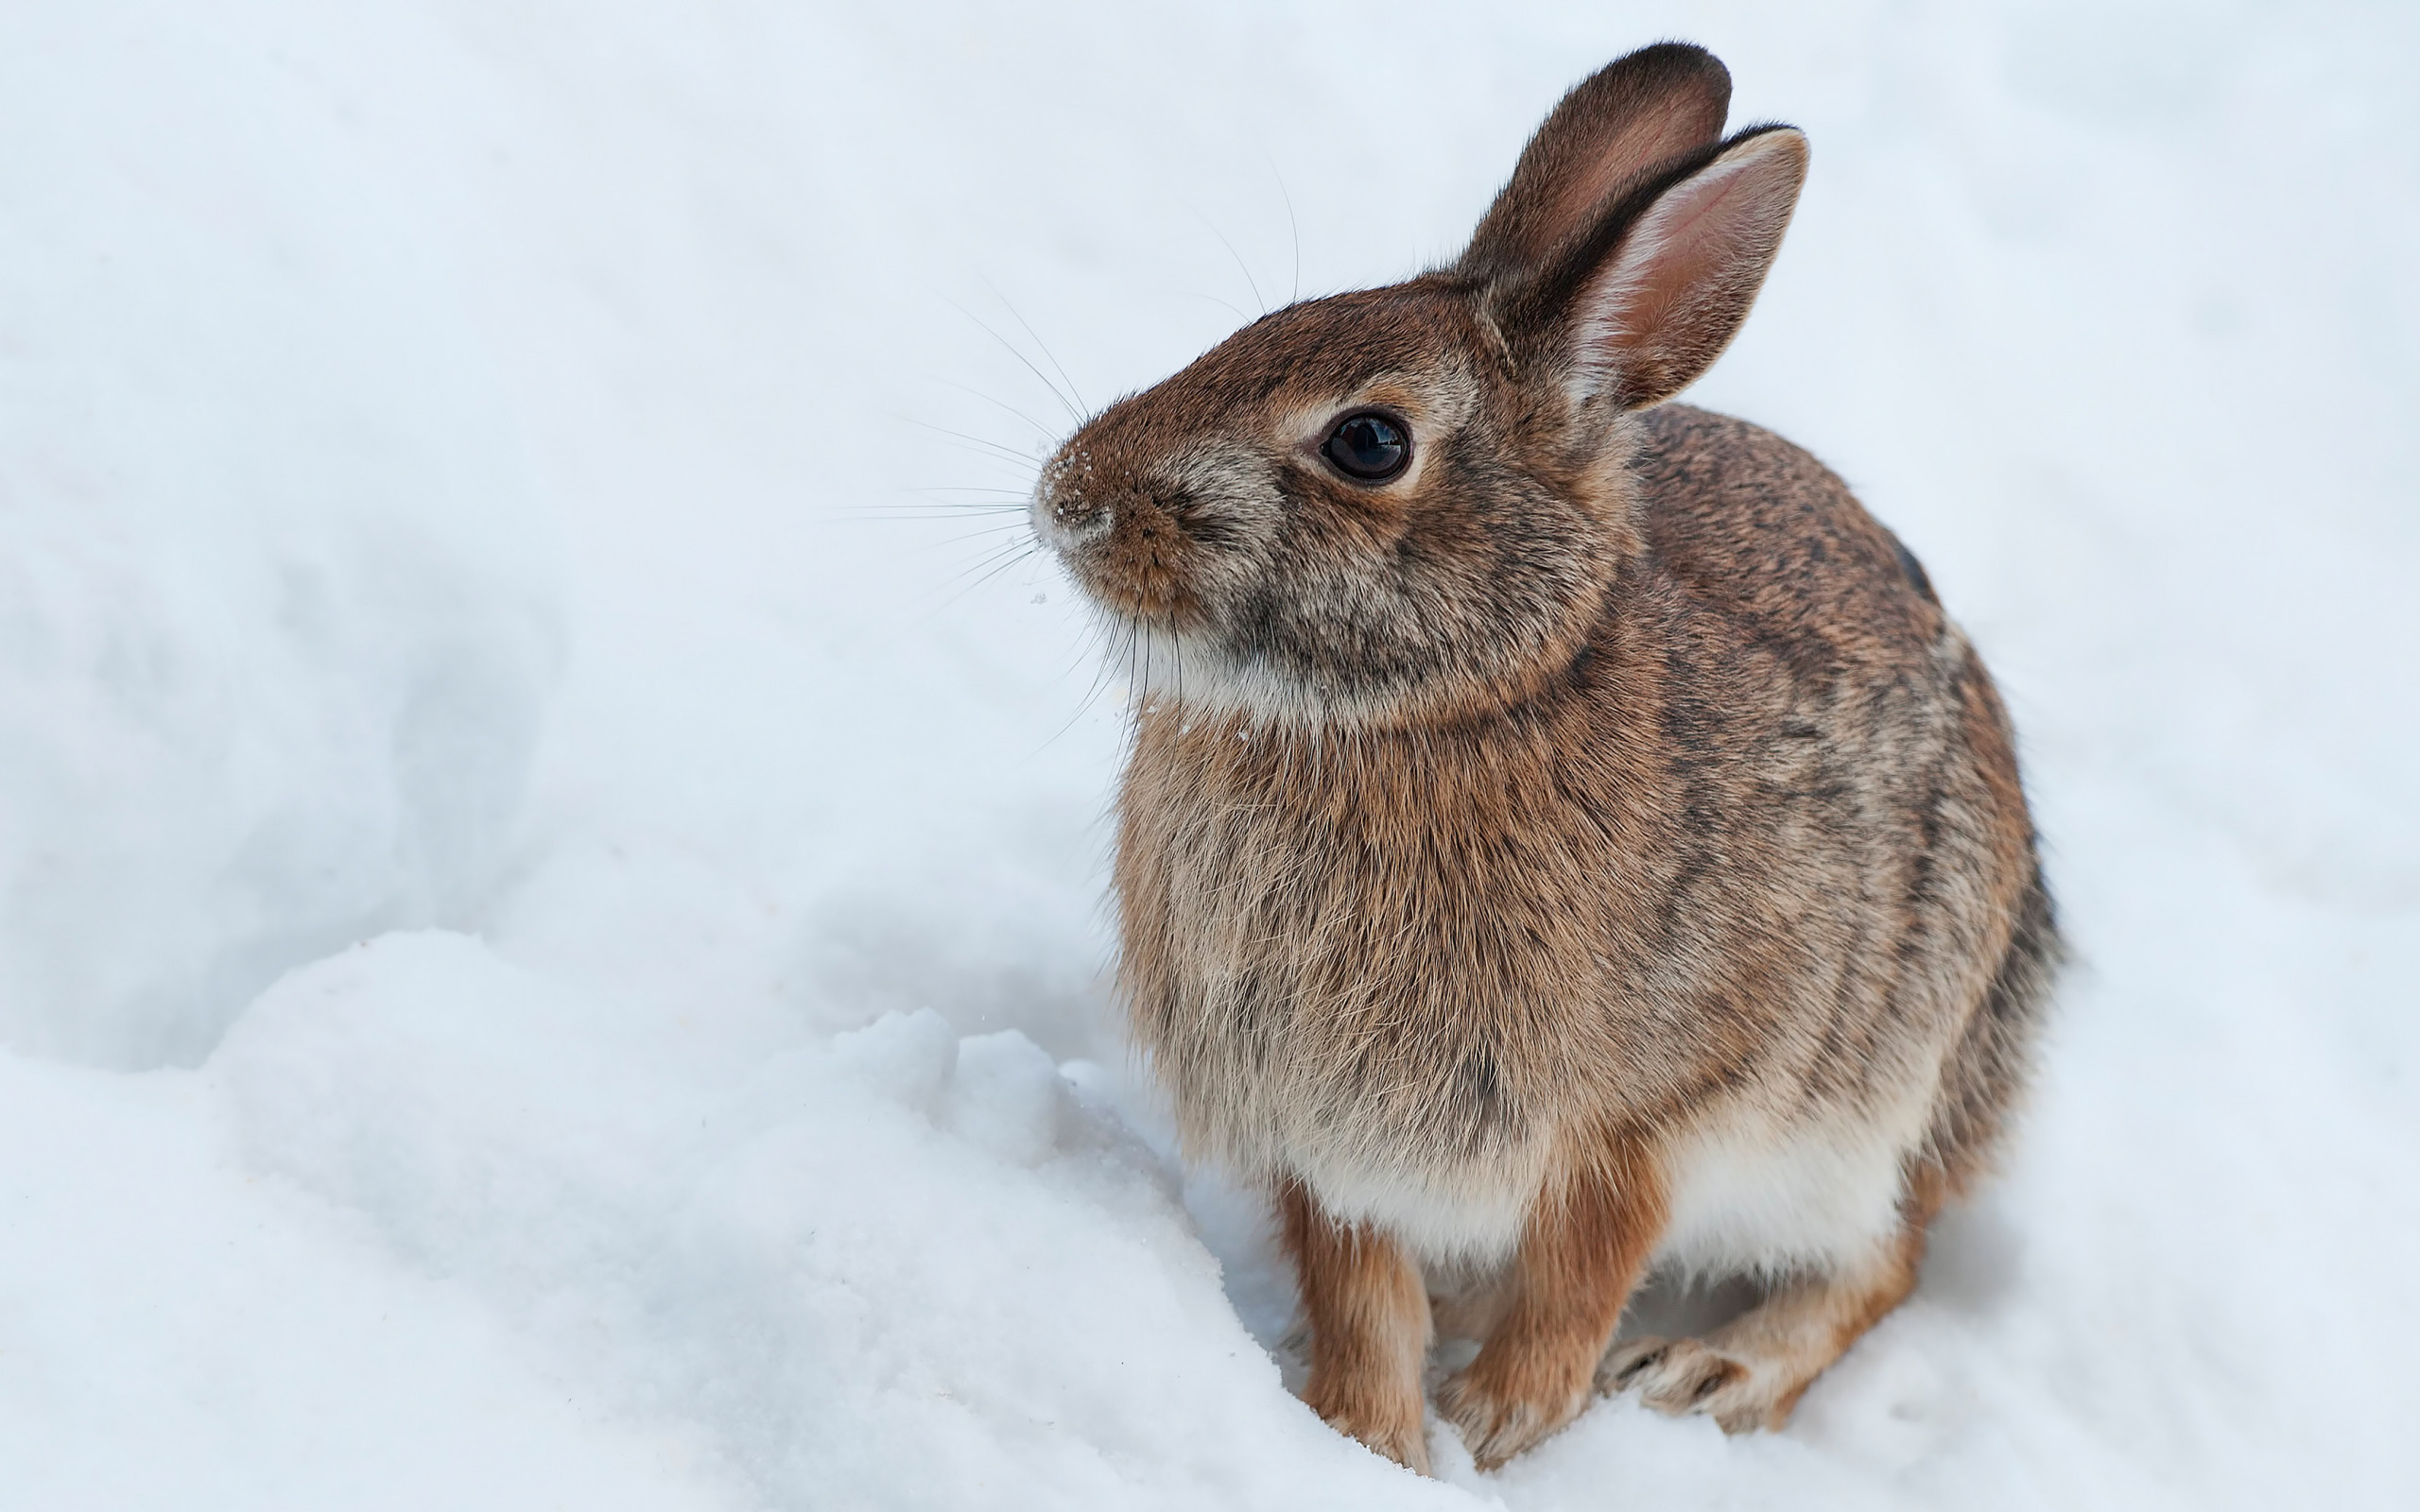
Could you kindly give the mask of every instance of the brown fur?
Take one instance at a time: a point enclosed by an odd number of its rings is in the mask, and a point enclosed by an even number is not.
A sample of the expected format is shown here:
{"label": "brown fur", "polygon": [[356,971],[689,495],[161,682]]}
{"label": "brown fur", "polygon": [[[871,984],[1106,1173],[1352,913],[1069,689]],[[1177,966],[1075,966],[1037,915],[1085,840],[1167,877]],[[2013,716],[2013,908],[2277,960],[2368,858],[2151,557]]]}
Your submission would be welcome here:
{"label": "brown fur", "polygon": [[1482,1468],[1493,1468],[1527,1445],[1563,1426],[1584,1406],[1599,1363],[1632,1290],[1642,1273],[1666,1218],[1663,1180],[1650,1143],[1626,1131],[1558,1160],[1558,1181],[1534,1203],[1515,1253],[1496,1291],[1485,1342],[1475,1361],[1444,1385],[1440,1408],[1463,1428],[1473,1456]]}
{"label": "brown fur", "polygon": [[1322,1211],[1300,1181],[1282,1182],[1277,1198],[1282,1242],[1297,1271],[1308,1327],[1309,1377],[1305,1400],[1324,1420],[1400,1463],[1426,1473],[1428,1462],[1423,1429],[1422,1366],[1431,1335],[1428,1301],[1417,1268],[1390,1236],[1370,1227],[1340,1224]]}
{"label": "brown fur", "polygon": [[[1714,142],[1713,60],[1657,48],[1582,87],[1550,120],[1462,263],[1401,285],[1289,307],[1250,326],[1177,376],[1087,422],[1045,471],[1035,521],[1129,642],[1144,687],[1118,816],[1121,988],[1189,1150],[1272,1184],[1312,1330],[1311,1403],[1335,1424],[1407,1464],[1421,1465],[1417,1366],[1431,1327],[1423,1267],[1484,1272],[1499,1293],[1487,1342],[1441,1401],[1483,1464],[1498,1463],[1576,1414],[1634,1281],[1664,1244],[1712,1246],[1682,1262],[1786,1274],[1762,1306],[1710,1337],[1625,1349],[1606,1381],[1736,1428],[1779,1422],[1820,1370],[1908,1293],[1933,1211],[1985,1167],[2017,1091],[2057,947],[2005,717],[1986,674],[1906,550],[1804,451],[1745,423],[1659,401],[1703,370],[1743,318],[1805,172],[1804,141],[1779,128]],[[1805,1237],[1739,1238],[1724,1221],[1727,1182],[1766,1179],[1791,1150],[1845,1174],[1806,1198]],[[1336,417],[1375,407],[1415,438],[1408,469],[1383,484],[1356,481],[1320,459]]]}

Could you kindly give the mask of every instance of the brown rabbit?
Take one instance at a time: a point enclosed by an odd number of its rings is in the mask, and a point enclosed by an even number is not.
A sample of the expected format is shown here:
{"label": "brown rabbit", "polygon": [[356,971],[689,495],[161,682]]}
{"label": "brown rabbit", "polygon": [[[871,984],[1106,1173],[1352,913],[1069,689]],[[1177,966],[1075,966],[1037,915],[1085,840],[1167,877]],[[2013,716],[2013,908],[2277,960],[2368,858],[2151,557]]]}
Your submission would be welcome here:
{"label": "brown rabbit", "polygon": [[[1045,469],[1032,507],[1037,530],[1134,650],[1142,679],[1115,869],[1132,1030],[1172,1099],[1186,1146],[1271,1188],[1309,1324],[1309,1403],[1332,1424],[1407,1466],[1426,1469],[1423,1383],[1434,1291],[1480,1289],[1484,1346],[1439,1395],[1481,1466],[1495,1466],[1571,1420],[1598,1384],[1736,1429],[1780,1424],[1814,1378],[1910,1291],[1932,1215],[1982,1171],[2017,1093],[2059,949],[2004,713],[1987,674],[1910,555],[1807,454],[1744,422],[1662,403],[1704,371],[1737,330],[1783,238],[1808,161],[1800,132],[1764,125],[1721,139],[1729,76],[1702,49],[1667,43],[1629,55],[1580,85],[1549,114],[1459,262],[1392,287],[1298,303],[1255,321],[1176,376],[1086,422]],[[1760,1305],[1704,1337],[1608,1347],[1634,1284],[1656,1264],[1763,1279]]]}

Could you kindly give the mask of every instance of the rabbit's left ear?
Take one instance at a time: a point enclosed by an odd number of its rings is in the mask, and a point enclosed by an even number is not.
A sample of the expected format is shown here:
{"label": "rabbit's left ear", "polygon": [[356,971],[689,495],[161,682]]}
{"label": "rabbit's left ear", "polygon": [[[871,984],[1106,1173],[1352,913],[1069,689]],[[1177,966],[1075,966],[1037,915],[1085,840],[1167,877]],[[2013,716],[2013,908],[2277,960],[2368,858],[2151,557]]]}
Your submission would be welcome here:
{"label": "rabbit's left ear", "polygon": [[1547,265],[1495,281],[1483,298],[1516,346],[1561,348],[1579,399],[1602,394],[1622,410],[1646,407],[1668,398],[1701,376],[1730,342],[1743,321],[1776,255],[1805,179],[1808,158],[1806,138],[1789,126],[1757,127],[1673,161],[1633,187],[1584,234],[1566,246]]}
{"label": "rabbit's left ear", "polygon": [[1612,62],[1571,90],[1544,121],[1524,149],[1510,180],[1483,217],[1458,266],[1464,277],[1499,277],[1540,265],[1573,237],[1583,234],[1630,183],[1665,162],[1720,140],[1730,94],[1730,75],[1713,54],[1693,45],[1668,42],[1640,49]]}

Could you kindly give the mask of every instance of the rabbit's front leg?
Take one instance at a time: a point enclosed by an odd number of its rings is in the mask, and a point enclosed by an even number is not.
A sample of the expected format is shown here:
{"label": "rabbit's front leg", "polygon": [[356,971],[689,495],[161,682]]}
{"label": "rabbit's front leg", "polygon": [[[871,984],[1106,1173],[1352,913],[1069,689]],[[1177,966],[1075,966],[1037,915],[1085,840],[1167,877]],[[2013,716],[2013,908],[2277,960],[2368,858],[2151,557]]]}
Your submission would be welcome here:
{"label": "rabbit's front leg", "polygon": [[1417,1269],[1393,1238],[1367,1225],[1343,1225],[1327,1213],[1301,1182],[1288,1180],[1279,1188],[1277,1203],[1285,1246],[1294,1262],[1309,1334],[1309,1382],[1304,1399],[1327,1423],[1390,1458],[1424,1474],[1428,1470],[1422,1377],[1431,1332],[1427,1297]]}
{"label": "rabbit's front leg", "polygon": [[1667,1218],[1663,1188],[1650,1161],[1625,1151],[1582,1168],[1539,1197],[1511,1266],[1504,1309],[1475,1360],[1440,1390],[1440,1411],[1458,1425],[1478,1467],[1491,1469],[1567,1424],[1589,1400],[1596,1370]]}

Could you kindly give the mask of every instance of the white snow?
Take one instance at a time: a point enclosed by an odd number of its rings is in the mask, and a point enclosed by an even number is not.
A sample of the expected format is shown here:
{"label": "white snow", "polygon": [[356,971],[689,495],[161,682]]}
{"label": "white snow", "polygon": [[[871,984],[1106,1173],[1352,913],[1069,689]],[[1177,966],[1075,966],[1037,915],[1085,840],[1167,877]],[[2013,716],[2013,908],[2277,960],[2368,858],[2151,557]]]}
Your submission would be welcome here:
{"label": "white snow", "polygon": [[[84,0],[0,15],[0,1505],[34,1508],[1222,1506],[2405,1506],[2418,1502],[2420,1268],[2419,801],[2420,644],[2420,13],[2404,5],[1560,6],[891,8],[442,0],[379,6]],[[1392,279],[1454,249],[1557,92],[1621,50],[1669,34],[1712,44],[1738,80],[1737,119],[1789,118],[1815,145],[1808,197],[1748,332],[1691,399],[1771,424],[1830,460],[1914,547],[1998,673],[2016,714],[2065,918],[2080,950],[2023,1143],[2004,1181],[1944,1223],[1921,1291],[1814,1389],[1787,1432],[1737,1439],[1616,1400],[1493,1476],[1436,1432],[1441,1482],[1420,1482],[1323,1429],[1288,1393],[1290,1287],[1253,1197],[1179,1165],[1117,1040],[1099,895],[1122,718],[1069,595],[1002,515],[948,508],[1012,498],[1067,412],[1167,373],[1267,301]]]}

